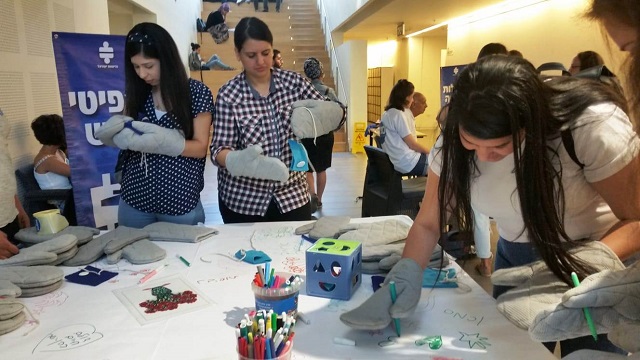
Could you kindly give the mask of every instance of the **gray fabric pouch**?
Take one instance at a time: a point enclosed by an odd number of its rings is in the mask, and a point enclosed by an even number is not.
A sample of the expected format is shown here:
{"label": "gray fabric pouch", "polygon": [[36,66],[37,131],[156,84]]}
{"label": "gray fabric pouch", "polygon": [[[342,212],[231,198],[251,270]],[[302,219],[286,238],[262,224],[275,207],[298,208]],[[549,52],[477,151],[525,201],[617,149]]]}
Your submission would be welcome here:
{"label": "gray fabric pouch", "polygon": [[199,242],[210,236],[218,234],[217,229],[200,226],[190,225],[176,224],[164,222],[158,222],[146,226],[144,228],[149,234],[150,241],[162,241],[181,242],[194,243]]}

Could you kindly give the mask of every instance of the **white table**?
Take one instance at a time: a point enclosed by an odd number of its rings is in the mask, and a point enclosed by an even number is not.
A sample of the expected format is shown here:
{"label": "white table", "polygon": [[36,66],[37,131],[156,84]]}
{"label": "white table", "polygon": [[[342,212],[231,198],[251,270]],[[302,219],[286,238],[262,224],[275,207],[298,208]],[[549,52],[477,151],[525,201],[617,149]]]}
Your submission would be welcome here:
{"label": "white table", "polygon": [[[173,278],[178,275],[192,283],[198,292],[211,300],[211,304],[199,310],[142,326],[114,294],[114,290],[136,286],[142,275],[137,271],[154,269],[163,262],[134,267],[123,259],[116,267],[121,271],[115,278],[96,287],[65,283],[58,291],[39,297],[22,299],[41,324],[26,324],[16,331],[0,337],[0,359],[234,359],[236,342],[234,328],[244,314],[254,307],[254,299],[250,284],[256,270],[255,266],[212,253],[233,254],[240,248],[249,249],[252,233],[255,247],[269,255],[276,270],[304,275],[305,269],[305,249],[312,245],[305,241],[300,249],[300,237],[293,234],[293,230],[302,223],[289,222],[216,226],[220,233],[197,244],[171,243],[157,243],[167,250],[168,255],[164,262],[170,265],[150,281]],[[369,332],[352,330],[339,321],[339,314],[357,306],[372,294],[371,277],[364,275],[362,284],[349,302],[308,296],[302,287],[298,309],[310,320],[310,324],[297,323],[293,359],[409,359],[437,357],[444,359],[555,359],[542,345],[531,340],[526,332],[515,327],[497,312],[494,300],[457,266],[453,264],[459,273],[460,280],[471,287],[471,292],[465,293],[455,289],[424,289],[416,314],[410,319],[402,320],[402,337],[394,341],[395,332],[392,326],[380,331]],[[439,350],[430,350],[427,345],[417,346],[414,341],[433,335],[442,335],[443,345]],[[349,338],[358,342],[356,347],[333,344],[333,337]],[[110,270],[117,268],[99,259],[93,266]],[[192,266],[187,268],[177,257],[177,253],[189,260]],[[79,268],[64,268],[67,274],[75,272]],[[377,219],[369,218],[351,221],[373,221]],[[83,335],[82,340],[74,335],[75,331]],[[212,262],[202,262],[201,257]]]}

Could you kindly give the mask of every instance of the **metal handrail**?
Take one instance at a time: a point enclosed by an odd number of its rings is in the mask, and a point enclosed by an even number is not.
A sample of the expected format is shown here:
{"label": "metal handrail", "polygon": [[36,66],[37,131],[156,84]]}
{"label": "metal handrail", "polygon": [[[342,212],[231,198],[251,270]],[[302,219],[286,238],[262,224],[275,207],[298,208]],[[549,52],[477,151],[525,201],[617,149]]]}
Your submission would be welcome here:
{"label": "metal handrail", "polygon": [[[331,67],[332,75],[334,78],[334,82],[337,82],[338,89],[337,94],[340,101],[345,104],[348,104],[345,85],[340,71],[340,67],[331,32],[329,28],[326,9],[325,10],[323,0],[316,0],[319,8],[322,21],[322,27],[325,38],[325,48],[328,48],[329,53],[332,66]],[[351,135],[348,130],[349,128],[347,123],[346,137],[348,150],[350,149],[351,139]]]}

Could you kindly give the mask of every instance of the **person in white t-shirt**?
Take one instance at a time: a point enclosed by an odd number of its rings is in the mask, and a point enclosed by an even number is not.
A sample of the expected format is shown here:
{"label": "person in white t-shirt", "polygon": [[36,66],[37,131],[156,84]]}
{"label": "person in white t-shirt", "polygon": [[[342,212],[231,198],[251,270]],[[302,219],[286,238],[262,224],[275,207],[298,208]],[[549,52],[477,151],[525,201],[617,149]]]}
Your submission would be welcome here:
{"label": "person in white t-shirt", "polygon": [[382,149],[386,152],[395,168],[398,172],[409,175],[426,176],[428,166],[427,157],[429,149],[417,142],[415,123],[413,119],[407,117],[411,115],[409,109],[413,101],[414,85],[405,79],[401,79],[394,86],[391,91],[387,105],[381,119],[380,126],[380,141]]}
{"label": "person in white t-shirt", "polygon": [[[620,93],[602,82],[569,77],[557,77],[543,83],[532,63],[520,58],[495,55],[480,59],[461,72],[453,92],[443,134],[433,149],[423,203],[407,238],[402,258],[385,278],[385,285],[394,280],[398,295],[395,304],[388,300],[388,290],[377,292],[359,307],[340,316],[343,322],[355,328],[381,328],[391,322],[391,317],[410,317],[418,303],[423,271],[443,230],[442,225],[450,215],[457,219],[462,231],[472,231],[474,211],[495,218],[500,236],[495,257],[495,270],[516,267],[541,259],[558,279],[572,287],[571,272],[575,271],[581,279],[597,271],[591,264],[579,261],[581,240],[599,240],[623,260],[640,251],[640,239],[640,141],[625,113],[626,103]],[[601,333],[596,341],[590,336],[561,341],[562,356],[579,349],[596,349],[615,353],[620,351]],[[573,161],[561,139],[561,130],[569,129],[574,142],[575,154],[584,167]],[[494,286],[494,296],[498,297],[510,288]],[[512,298],[530,295],[524,291],[508,294]],[[570,246],[577,249],[575,255],[567,253]],[[552,351],[556,343],[544,344]]]}

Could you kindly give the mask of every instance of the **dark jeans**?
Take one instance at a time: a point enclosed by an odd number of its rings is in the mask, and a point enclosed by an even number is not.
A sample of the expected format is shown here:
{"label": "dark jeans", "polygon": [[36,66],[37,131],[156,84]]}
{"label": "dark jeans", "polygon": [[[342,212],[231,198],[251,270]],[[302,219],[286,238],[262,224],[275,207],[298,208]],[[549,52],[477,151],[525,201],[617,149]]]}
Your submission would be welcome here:
{"label": "dark jeans", "polygon": [[[496,252],[494,265],[496,270],[524,265],[539,260],[539,256],[531,243],[516,243],[504,240],[503,238],[499,238]],[[597,342],[590,335],[577,338],[560,341],[561,351],[561,356],[564,357],[572,352],[582,349],[588,349],[604,351],[614,353],[627,354],[625,352],[611,343],[607,338],[606,334],[599,334]],[[504,286],[493,286],[493,297],[495,298],[512,288]],[[552,352],[555,350],[556,342],[543,342],[543,345]]]}
{"label": "dark jeans", "polygon": [[[282,0],[275,0],[276,5],[276,11],[279,11],[281,6]],[[268,0],[263,0],[263,9],[264,11],[268,11]],[[254,9],[257,11],[258,9],[260,0],[253,0],[254,5]]]}
{"label": "dark jeans", "polygon": [[219,196],[219,207],[224,224],[235,223],[269,222],[276,221],[300,221],[311,220],[311,209],[310,202],[301,207],[281,214],[274,199],[271,200],[265,216],[240,214],[228,208]]}
{"label": "dark jeans", "polygon": [[427,154],[421,154],[421,155],[418,162],[415,166],[407,175],[424,176],[428,175],[427,174],[428,167]]}

